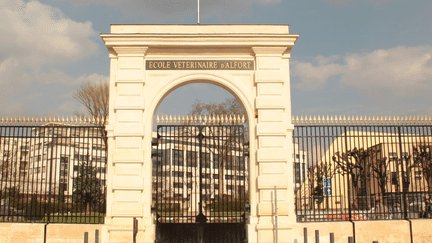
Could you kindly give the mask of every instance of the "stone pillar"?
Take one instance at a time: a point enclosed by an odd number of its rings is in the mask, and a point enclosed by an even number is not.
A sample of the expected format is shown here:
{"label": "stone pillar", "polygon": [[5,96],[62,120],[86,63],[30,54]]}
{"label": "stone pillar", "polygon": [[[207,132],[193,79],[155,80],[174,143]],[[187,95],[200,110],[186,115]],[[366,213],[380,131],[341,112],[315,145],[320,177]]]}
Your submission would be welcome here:
{"label": "stone pillar", "polygon": [[253,47],[256,58],[256,64],[255,83],[257,87],[255,106],[257,113],[256,125],[257,147],[256,160],[258,168],[257,189],[259,197],[257,207],[257,217],[258,221],[256,226],[257,238],[257,242],[275,242],[276,232],[276,224],[274,216],[275,209],[274,207],[275,203],[274,186],[277,190],[278,234],[279,241],[291,239],[291,230],[295,222],[294,206],[292,156],[292,136],[293,126],[291,123],[291,112],[289,72],[289,50],[285,47]]}
{"label": "stone pillar", "polygon": [[144,137],[144,108],[145,100],[143,95],[144,91],[145,76],[144,59],[147,47],[114,47],[110,51],[111,68],[110,75],[110,109],[109,123],[107,127],[109,144],[108,171],[107,200],[107,212],[103,229],[102,242],[132,242],[132,231],[133,217],[137,217],[139,224],[138,242],[154,242],[154,224],[150,213],[151,201],[151,193],[144,194],[144,187],[151,191],[151,185],[145,185],[145,178],[151,177],[151,172],[145,171],[144,156],[145,150],[143,145]]}

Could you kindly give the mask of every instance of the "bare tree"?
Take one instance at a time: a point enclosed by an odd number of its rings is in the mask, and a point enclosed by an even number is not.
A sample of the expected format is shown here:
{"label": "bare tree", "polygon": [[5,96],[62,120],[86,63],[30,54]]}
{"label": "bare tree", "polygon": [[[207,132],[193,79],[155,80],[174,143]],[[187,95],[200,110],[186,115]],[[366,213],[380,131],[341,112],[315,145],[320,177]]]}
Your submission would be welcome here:
{"label": "bare tree", "polygon": [[380,193],[385,196],[387,181],[388,183],[390,173],[388,171],[391,160],[389,160],[385,157],[382,157],[378,156],[380,150],[370,150],[370,156],[371,160],[369,164],[371,171],[372,171],[371,176],[377,180],[378,186],[380,189]]}
{"label": "bare tree", "polygon": [[[366,181],[370,176],[370,172],[368,169],[368,161],[373,153],[375,153],[378,151],[365,150],[362,148],[359,149],[355,148],[344,153],[336,152],[332,158],[336,165],[336,173],[344,175],[349,175],[351,180],[351,185],[354,189],[352,194],[355,198],[359,195],[367,193],[367,189]],[[360,185],[364,189],[366,189],[366,191],[362,190],[361,192],[359,189]]]}
{"label": "bare tree", "polygon": [[246,113],[241,103],[235,98],[227,98],[224,102],[218,103],[211,102],[207,103],[203,103],[203,102],[199,100],[194,100],[196,101],[192,104],[192,108],[188,115],[196,116],[203,115],[217,116],[224,115],[233,115],[237,116],[238,115],[243,116],[241,115],[246,115]]}
{"label": "bare tree", "polygon": [[[89,82],[81,84],[79,88],[73,93],[73,97],[79,102],[86,108],[88,114],[92,117],[97,117],[100,119],[106,120],[108,115],[109,107],[109,80],[102,80],[98,82]],[[80,116],[84,115],[78,112],[75,112],[76,115]]]}
{"label": "bare tree", "polygon": [[[212,153],[217,156],[218,160],[213,162],[218,164],[218,172],[219,190],[218,188],[219,195],[222,195],[224,190],[224,169],[234,167],[236,154],[239,149],[243,147],[244,144],[239,143],[247,141],[247,127],[243,130],[236,129],[232,127],[214,126],[206,129],[204,132],[207,138],[212,140],[207,145],[207,149]],[[210,116],[245,116],[245,111],[241,103],[235,98],[227,98],[224,102],[218,103],[211,102],[209,103],[204,103],[199,100],[195,101],[188,115],[195,116],[205,115]],[[244,154],[239,155],[244,157]],[[242,159],[243,163],[246,161]]]}
{"label": "bare tree", "polygon": [[432,195],[432,152],[431,145],[421,145],[417,146],[413,146],[413,166],[416,167],[420,168],[425,179],[428,189],[428,193]]}
{"label": "bare tree", "polygon": [[[318,199],[318,206],[323,200],[323,179],[326,178],[332,178],[335,172],[335,168],[332,168],[331,164],[323,163],[318,163],[318,164],[311,166],[307,168],[307,179],[311,196],[313,196],[317,197]],[[309,203],[311,208],[313,206],[313,202],[312,201]],[[314,198],[310,197],[311,201]]]}

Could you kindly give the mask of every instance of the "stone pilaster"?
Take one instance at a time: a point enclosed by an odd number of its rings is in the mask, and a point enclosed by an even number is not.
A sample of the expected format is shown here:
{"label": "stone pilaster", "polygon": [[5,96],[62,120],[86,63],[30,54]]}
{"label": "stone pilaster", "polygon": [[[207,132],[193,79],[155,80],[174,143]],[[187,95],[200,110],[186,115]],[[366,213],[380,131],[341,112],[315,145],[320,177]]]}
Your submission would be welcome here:
{"label": "stone pilaster", "polygon": [[107,126],[109,139],[108,175],[110,179],[107,188],[107,210],[105,231],[108,235],[108,242],[115,242],[119,240],[132,239],[132,228],[133,216],[138,219],[141,237],[149,233],[154,236],[154,230],[143,230],[151,228],[153,224],[150,213],[145,213],[146,211],[150,212],[151,202],[144,194],[144,188],[151,188],[151,185],[145,185],[144,158],[146,151],[143,145],[145,125],[144,120],[145,100],[144,96],[145,74],[144,59],[148,47],[113,47],[110,51],[111,62],[110,103],[110,114],[109,125]]}
{"label": "stone pilaster", "polygon": [[293,200],[292,195],[292,168],[292,150],[290,146],[292,143],[291,134],[292,130],[290,108],[290,93],[289,72],[286,68],[288,65],[288,59],[284,58],[284,54],[287,50],[287,47],[253,47],[256,58],[256,64],[255,83],[257,87],[257,92],[255,102],[256,111],[258,115],[256,128],[257,140],[257,159],[258,169],[257,186],[259,197],[259,202],[257,206],[257,212],[258,222],[256,226],[257,236],[257,242],[275,242],[276,232],[276,224],[274,215],[275,211],[275,193],[277,193],[277,205],[278,219],[277,226],[278,239],[290,239],[292,224],[296,222],[291,220]]}

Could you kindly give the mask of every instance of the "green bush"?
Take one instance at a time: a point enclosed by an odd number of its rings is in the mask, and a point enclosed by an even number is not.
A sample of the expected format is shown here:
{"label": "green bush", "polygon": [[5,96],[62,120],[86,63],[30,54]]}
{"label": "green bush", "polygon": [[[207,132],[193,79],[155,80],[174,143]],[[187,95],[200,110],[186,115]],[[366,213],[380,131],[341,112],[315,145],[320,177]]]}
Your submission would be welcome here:
{"label": "green bush", "polygon": [[157,211],[160,212],[180,212],[180,204],[178,203],[170,203],[172,204],[168,204],[158,205]]}
{"label": "green bush", "polygon": [[55,202],[50,204],[49,212],[51,213],[55,213],[64,214],[68,213],[69,209],[69,208],[67,204],[63,202]]}
{"label": "green bush", "polygon": [[24,209],[24,218],[28,220],[42,220],[45,216],[45,212],[46,206],[44,203],[40,203],[37,199],[36,195],[32,195],[31,198],[30,202],[28,203],[27,204]]}
{"label": "green bush", "polygon": [[205,209],[215,212],[229,212],[240,211],[240,212],[245,210],[245,204],[248,203],[244,200],[237,198],[233,198],[233,199],[226,197],[220,197],[205,207],[207,208]]}

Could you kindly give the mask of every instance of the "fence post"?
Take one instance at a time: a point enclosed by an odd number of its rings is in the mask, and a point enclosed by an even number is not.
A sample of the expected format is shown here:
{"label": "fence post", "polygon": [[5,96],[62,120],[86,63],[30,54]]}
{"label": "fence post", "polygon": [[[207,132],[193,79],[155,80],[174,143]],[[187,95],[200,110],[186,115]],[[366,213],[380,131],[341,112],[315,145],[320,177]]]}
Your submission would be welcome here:
{"label": "fence post", "polygon": [[330,233],[330,243],[334,243],[334,233]]}
{"label": "fence post", "polygon": [[275,232],[275,243],[278,243],[278,220],[277,203],[277,190],[275,185],[274,187],[274,196],[275,204],[274,202],[275,210],[275,229],[276,227]]}
{"label": "fence post", "polygon": [[[402,205],[403,209],[403,217],[404,219],[408,219],[408,208],[407,191],[409,184],[408,185],[406,184],[410,182],[406,179],[411,175],[408,175],[408,162],[409,161],[405,160],[405,165],[404,165],[401,160],[402,176],[402,184],[401,182],[403,189],[402,187],[403,203]],[[403,152],[402,143],[401,128],[402,127],[398,126],[398,134],[399,144],[400,158],[402,161],[402,150]],[[405,172],[407,172],[407,175],[405,175]]]}
{"label": "fence post", "polygon": [[135,216],[133,219],[133,243],[136,243],[136,236],[138,232],[138,221]]}
{"label": "fence post", "polygon": [[88,232],[84,232],[84,243],[88,243]]}
{"label": "fence post", "polygon": [[307,243],[308,242],[307,235],[307,229],[308,228],[304,227],[304,243]]}

